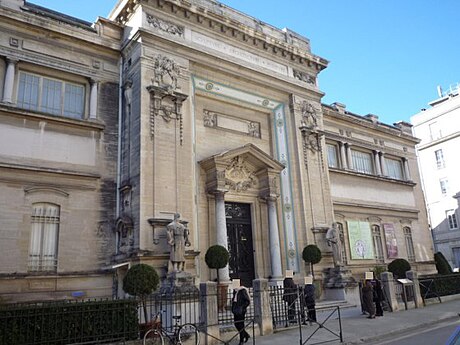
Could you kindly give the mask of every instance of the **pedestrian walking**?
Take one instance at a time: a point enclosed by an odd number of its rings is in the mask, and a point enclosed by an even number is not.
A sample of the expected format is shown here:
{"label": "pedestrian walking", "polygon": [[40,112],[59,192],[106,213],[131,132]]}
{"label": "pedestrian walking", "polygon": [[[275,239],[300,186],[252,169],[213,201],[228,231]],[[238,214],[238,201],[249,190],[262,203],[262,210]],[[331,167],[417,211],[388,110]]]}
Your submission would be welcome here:
{"label": "pedestrian walking", "polygon": [[370,319],[374,319],[376,314],[373,292],[373,286],[371,280],[367,279],[366,278],[364,285],[362,289],[363,303],[363,307],[365,311],[369,314],[368,318]]}
{"label": "pedestrian walking", "polygon": [[298,295],[297,286],[293,280],[293,270],[286,270],[286,275],[283,281],[283,289],[284,287],[283,296],[283,301],[287,304],[288,314],[288,319],[289,323],[296,323],[295,303],[297,299]]}
{"label": "pedestrian walking", "polygon": [[[317,321],[316,317],[315,300],[315,286],[313,285],[313,281],[312,277],[305,277],[304,297],[305,305],[307,309],[307,319],[310,323],[315,322]],[[305,320],[304,323],[306,323]]]}
{"label": "pedestrian walking", "polygon": [[384,301],[384,297],[382,287],[382,285],[379,279],[375,279],[375,283],[373,287],[374,289],[373,293],[374,301],[376,309],[376,316],[383,316],[383,312],[382,303]]}
{"label": "pedestrian walking", "polygon": [[250,298],[248,290],[245,286],[239,286],[239,279],[235,279],[233,282],[233,288],[232,308],[232,312],[234,316],[234,324],[236,328],[239,333],[240,340],[239,345],[241,345],[249,340],[250,336],[248,332],[245,329],[245,316],[247,309],[250,304]]}

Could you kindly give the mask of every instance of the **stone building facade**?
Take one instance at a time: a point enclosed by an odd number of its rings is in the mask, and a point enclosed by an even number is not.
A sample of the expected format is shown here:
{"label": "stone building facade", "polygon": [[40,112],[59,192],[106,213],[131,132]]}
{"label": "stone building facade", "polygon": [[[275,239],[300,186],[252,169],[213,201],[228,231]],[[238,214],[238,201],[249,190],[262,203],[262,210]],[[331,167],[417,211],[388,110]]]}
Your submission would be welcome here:
{"label": "stone building facade", "polygon": [[[9,137],[2,146],[1,215],[11,225],[1,233],[2,253],[10,252],[1,270],[5,295],[32,293],[32,280],[52,283],[34,283],[42,289],[38,296],[62,297],[122,294],[121,281],[130,265],[141,262],[154,266],[164,278],[170,270],[166,226],[177,212],[188,230],[191,246],[186,248],[186,269],[198,282],[216,278],[203,261],[207,247],[218,243],[230,249],[231,262],[220,274],[223,280],[238,278],[248,286],[254,278],[282,279],[286,268],[303,275],[308,271],[301,254],[306,244],[318,244],[325,258],[315,268],[318,276],[333,263],[324,235],[334,221],[340,223],[347,265],[357,277],[374,266],[390,262],[395,257],[409,258],[420,272],[430,270],[433,253],[414,154],[416,140],[402,123],[397,127],[380,124],[375,116],[363,117],[348,113],[341,104],[321,105],[322,91],[318,88],[317,77],[329,62],[311,52],[309,40],[287,29],[280,30],[212,0],[175,1],[171,0],[134,0],[119,2],[108,17],[91,25],[17,0],[2,2],[0,26],[7,34],[0,47],[6,59],[0,70],[4,79],[0,129]],[[78,84],[84,95],[84,109],[78,118],[24,106],[21,79],[30,73]],[[59,224],[58,249],[53,271],[32,271],[28,263],[35,250],[30,241],[42,218]],[[391,240],[392,255],[387,255],[385,235]],[[41,227],[51,233],[56,227],[45,225]],[[52,49],[57,43],[62,49]]]}

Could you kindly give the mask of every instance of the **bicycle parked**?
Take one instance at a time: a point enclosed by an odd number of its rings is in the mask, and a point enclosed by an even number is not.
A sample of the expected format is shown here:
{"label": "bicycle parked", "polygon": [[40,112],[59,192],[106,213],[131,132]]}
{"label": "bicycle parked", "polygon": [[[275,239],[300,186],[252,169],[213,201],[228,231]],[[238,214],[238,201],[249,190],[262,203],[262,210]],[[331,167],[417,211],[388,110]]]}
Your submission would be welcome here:
{"label": "bicycle parked", "polygon": [[170,331],[162,326],[161,317],[161,312],[158,312],[153,319],[152,326],[145,334],[143,338],[143,345],[200,345],[200,337],[198,329],[194,324],[188,323],[180,325],[181,316],[173,316],[175,323],[173,331]]}

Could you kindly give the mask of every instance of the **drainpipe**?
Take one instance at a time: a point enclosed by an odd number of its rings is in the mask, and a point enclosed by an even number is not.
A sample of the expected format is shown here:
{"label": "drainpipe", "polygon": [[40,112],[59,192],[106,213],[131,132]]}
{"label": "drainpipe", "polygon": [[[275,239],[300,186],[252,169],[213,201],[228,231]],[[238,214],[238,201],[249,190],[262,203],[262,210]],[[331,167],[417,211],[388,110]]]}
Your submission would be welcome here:
{"label": "drainpipe", "polygon": [[117,155],[117,166],[116,189],[116,219],[120,218],[119,217],[120,195],[119,193],[121,181],[121,143],[122,137],[121,139],[122,125],[122,104],[123,98],[122,100],[123,93],[122,82],[123,62],[123,58],[121,55],[119,65],[119,91],[118,98],[119,96],[118,115],[118,122]]}

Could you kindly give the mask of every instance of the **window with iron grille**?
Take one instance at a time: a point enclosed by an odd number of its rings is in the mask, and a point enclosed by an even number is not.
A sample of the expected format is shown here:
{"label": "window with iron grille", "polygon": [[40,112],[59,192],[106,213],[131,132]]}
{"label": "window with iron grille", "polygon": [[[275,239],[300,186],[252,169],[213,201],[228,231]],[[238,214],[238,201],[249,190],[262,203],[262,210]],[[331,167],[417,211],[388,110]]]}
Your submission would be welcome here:
{"label": "window with iron grille", "polygon": [[415,251],[413,243],[412,235],[411,230],[409,227],[404,227],[403,231],[404,233],[406,247],[408,259],[408,261],[413,262],[415,261]]}
{"label": "window with iron grille", "polygon": [[449,228],[450,230],[457,229],[458,229],[457,216],[456,218],[455,210],[448,210],[447,212],[446,210],[447,221],[448,219]]}
{"label": "window with iron grille", "polygon": [[383,263],[384,261],[384,253],[383,248],[381,231],[380,226],[376,225],[372,225],[372,232],[374,248],[374,253],[375,259],[377,263]]}
{"label": "window with iron grille", "polygon": [[29,271],[55,271],[57,267],[58,236],[60,219],[60,207],[57,205],[46,203],[37,203],[33,205],[31,220],[31,232],[29,250],[29,254],[28,267]]}
{"label": "window with iron grille", "polygon": [[24,109],[33,110],[55,115],[81,119],[83,118],[85,105],[85,86],[57,79],[50,78],[30,73],[19,72],[19,81],[17,101],[17,106]]}
{"label": "window with iron grille", "polygon": [[442,149],[440,149],[435,151],[435,155],[436,161],[437,169],[440,169],[445,168],[445,159],[444,161],[443,153]]}
{"label": "window with iron grille", "polygon": [[372,174],[374,173],[372,160],[372,155],[369,153],[364,152],[355,150],[351,150],[352,161],[353,169],[356,171],[368,174]]}
{"label": "window with iron grille", "polygon": [[339,163],[337,151],[337,146],[332,144],[327,144],[327,152],[328,162],[328,166],[332,168],[339,168]]}

